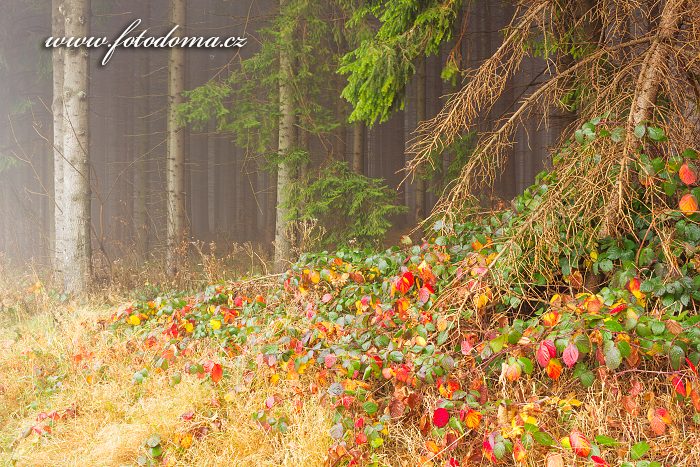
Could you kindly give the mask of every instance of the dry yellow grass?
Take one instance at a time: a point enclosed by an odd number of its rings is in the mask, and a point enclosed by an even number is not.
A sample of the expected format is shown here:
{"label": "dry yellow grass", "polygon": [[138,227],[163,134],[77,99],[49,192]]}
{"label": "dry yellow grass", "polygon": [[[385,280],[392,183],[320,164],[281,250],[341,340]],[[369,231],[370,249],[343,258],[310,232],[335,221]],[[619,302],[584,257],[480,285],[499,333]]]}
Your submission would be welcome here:
{"label": "dry yellow grass", "polygon": [[[291,398],[281,402],[277,409],[289,417],[289,431],[284,435],[263,430],[250,415],[264,407],[264,400],[273,393],[284,398],[288,390],[284,387],[270,387],[259,374],[248,384],[243,381],[244,362],[241,358],[222,361],[231,375],[216,386],[183,372],[182,383],[172,386],[169,375],[153,371],[142,385],[132,382],[133,374],[150,362],[149,356],[97,323],[109,317],[112,311],[96,301],[79,305],[62,305],[39,295],[36,305],[47,307],[33,316],[6,309],[0,333],[0,444],[0,465],[35,466],[108,466],[135,465],[138,457],[145,453],[144,443],[151,434],[159,434],[166,452],[166,465],[303,466],[321,466],[331,441],[328,431],[332,409],[321,405],[316,397],[307,397],[299,410],[292,406]],[[54,422],[50,436],[27,433],[27,429],[38,424],[37,417],[42,412],[61,411],[75,407],[75,414]],[[196,434],[190,447],[183,449],[179,444],[181,436],[189,432]],[[93,354],[83,365],[73,361],[72,356],[89,352]],[[192,359],[211,355],[212,349],[203,348]],[[180,416],[188,412],[195,412],[192,420],[185,420]]]}

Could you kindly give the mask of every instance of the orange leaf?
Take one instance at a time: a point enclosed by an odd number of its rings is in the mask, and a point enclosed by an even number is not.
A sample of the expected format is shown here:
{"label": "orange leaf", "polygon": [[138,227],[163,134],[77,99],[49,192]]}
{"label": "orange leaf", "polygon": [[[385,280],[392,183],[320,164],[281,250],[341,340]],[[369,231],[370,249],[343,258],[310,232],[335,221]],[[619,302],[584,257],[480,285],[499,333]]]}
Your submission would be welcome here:
{"label": "orange leaf", "polygon": [[679,204],[680,209],[682,213],[688,216],[698,212],[698,202],[696,198],[691,194],[686,194],[680,199]]}
{"label": "orange leaf", "polygon": [[693,388],[690,392],[690,396],[692,404],[696,411],[696,412],[700,412],[700,396],[697,391]]}
{"label": "orange leaf", "polygon": [[687,185],[693,185],[697,182],[698,176],[696,170],[691,166],[687,163],[684,163],[679,170],[679,176],[682,182]]}
{"label": "orange leaf", "polygon": [[435,441],[431,440],[427,440],[429,441],[426,441],[426,449],[430,452],[434,454],[436,454],[440,452],[440,448]]}
{"label": "orange leaf", "polygon": [[555,380],[559,378],[562,372],[562,365],[558,360],[553,358],[549,362],[547,366],[546,371],[549,377]]}
{"label": "orange leaf", "polygon": [[505,378],[509,381],[513,382],[517,380],[521,375],[522,371],[521,366],[517,363],[513,363],[507,365],[504,372]]}
{"label": "orange leaf", "polygon": [[520,439],[516,439],[513,448],[513,455],[515,462],[519,463],[524,461],[527,455],[527,452],[522,443]]}
{"label": "orange leaf", "polygon": [[622,398],[622,405],[625,411],[632,415],[638,415],[638,406],[634,396],[624,395]]}
{"label": "orange leaf", "polygon": [[666,409],[662,408],[657,408],[655,409],[649,409],[647,416],[650,423],[651,429],[654,434],[658,436],[665,434],[666,430],[666,426],[671,424],[672,422],[670,415]]}

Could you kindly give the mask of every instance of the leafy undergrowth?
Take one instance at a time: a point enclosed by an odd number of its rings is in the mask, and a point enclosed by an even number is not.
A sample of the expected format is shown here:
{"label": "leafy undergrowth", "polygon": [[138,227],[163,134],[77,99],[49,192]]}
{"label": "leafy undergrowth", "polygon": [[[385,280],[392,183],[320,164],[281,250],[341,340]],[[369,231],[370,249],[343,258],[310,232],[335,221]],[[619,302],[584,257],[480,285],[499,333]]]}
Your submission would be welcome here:
{"label": "leafy undergrowth", "polygon": [[[649,161],[644,186],[663,183],[664,203],[677,205],[658,214],[637,206],[634,235],[579,242],[575,237],[557,260],[558,271],[519,270],[498,261],[524,216],[538,207],[552,181],[548,173],[513,203],[518,211],[504,211],[460,225],[435,224],[430,241],[376,253],[349,250],[303,256],[284,276],[214,285],[195,295],[172,295],[122,305],[116,312],[54,318],[49,331],[24,332],[5,341],[0,363],[0,396],[7,411],[1,414],[3,455],[21,465],[97,464],[184,465],[548,465],[699,466],[700,383],[696,367],[699,361],[700,235],[694,151],[686,153],[688,160]],[[562,222],[562,237],[568,239],[566,223]]]}

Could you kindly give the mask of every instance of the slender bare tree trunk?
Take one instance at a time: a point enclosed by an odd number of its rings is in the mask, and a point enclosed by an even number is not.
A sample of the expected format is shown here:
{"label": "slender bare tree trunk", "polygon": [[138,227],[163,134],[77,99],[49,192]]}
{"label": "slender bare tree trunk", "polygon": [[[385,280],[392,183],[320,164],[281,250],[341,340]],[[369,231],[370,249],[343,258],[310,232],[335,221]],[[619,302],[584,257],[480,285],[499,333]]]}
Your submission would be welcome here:
{"label": "slender bare tree trunk", "polygon": [[[417,65],[416,78],[416,125],[418,125],[427,118],[426,109],[426,58],[421,56]],[[423,171],[419,170],[417,174],[415,193],[415,216],[417,221],[424,220],[426,213],[426,184],[423,175]]]}
{"label": "slender bare tree trunk", "polygon": [[[283,160],[278,166],[277,175],[277,203],[276,210],[274,267],[276,271],[282,271],[286,268],[291,256],[291,242],[288,231],[289,215],[288,201],[289,197],[289,188],[293,179],[293,168]],[[295,118],[293,104],[293,89],[291,84],[292,72],[292,64],[288,55],[281,49],[280,54],[279,105],[280,111],[278,150],[280,155],[283,159],[293,147],[295,142]],[[287,0],[280,0],[280,9],[284,8]],[[286,44],[291,38],[282,36],[281,41]]]}
{"label": "slender bare tree trunk", "polygon": [[358,121],[354,123],[353,130],[353,143],[352,166],[352,170],[356,173],[362,175],[364,174],[364,135],[365,131],[364,127],[364,123]]}
{"label": "slender bare tree trunk", "polygon": [[[167,142],[166,171],[167,213],[167,267],[169,274],[173,275],[177,273],[180,261],[180,250],[184,241],[185,229],[185,197],[184,193],[185,173],[185,131],[178,118],[177,108],[183,101],[182,93],[185,86],[185,57],[183,48],[176,47],[170,49],[169,64],[168,93]],[[181,36],[186,18],[186,0],[171,0],[171,25],[181,25],[175,34]]]}
{"label": "slender bare tree trunk", "polygon": [[[62,275],[65,268],[63,263],[64,245],[63,210],[63,168],[64,164],[63,155],[64,123],[63,93],[64,81],[64,53],[63,48],[54,48],[52,52],[53,86],[53,99],[52,103],[53,123],[54,200],[54,228],[53,251],[54,274],[57,281],[63,281]],[[62,38],[65,34],[65,24],[63,0],[52,0],[52,36]]]}
{"label": "slender bare tree trunk", "polygon": [[[66,49],[65,54],[64,93],[64,107],[65,123],[63,146],[65,161],[63,168],[63,215],[62,230],[65,237],[65,242],[62,248],[65,267],[63,272],[64,288],[71,293],[80,293],[86,290],[91,272],[90,199],[90,173],[88,147],[89,136],[88,119],[88,53],[86,49]],[[65,34],[69,37],[88,37],[90,7],[90,0],[65,0]]]}

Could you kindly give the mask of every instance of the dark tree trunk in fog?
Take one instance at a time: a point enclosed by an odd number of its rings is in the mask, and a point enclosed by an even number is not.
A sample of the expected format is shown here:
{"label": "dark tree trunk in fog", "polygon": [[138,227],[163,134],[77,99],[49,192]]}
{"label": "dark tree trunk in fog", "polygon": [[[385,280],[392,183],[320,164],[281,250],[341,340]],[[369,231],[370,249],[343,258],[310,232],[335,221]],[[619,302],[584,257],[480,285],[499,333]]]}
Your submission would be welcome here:
{"label": "dark tree trunk in fog", "polygon": [[208,230],[213,239],[217,229],[217,185],[217,160],[216,141],[213,136],[216,130],[215,124],[211,121],[208,126],[207,145],[207,162],[206,166],[207,176],[207,210]]}
{"label": "dark tree trunk in fog", "polygon": [[[177,108],[183,101],[182,93],[185,86],[185,51],[181,47],[170,48],[169,60],[167,136],[166,174],[167,208],[167,267],[169,274],[173,275],[177,272],[180,261],[180,253],[185,235],[185,195],[184,191],[185,177],[185,131],[178,118]],[[180,29],[176,30],[176,35],[182,35],[182,27],[185,23],[186,15],[186,0],[170,0],[171,25],[180,25]]]}
{"label": "dark tree trunk in fog", "polygon": [[[416,127],[427,118],[426,111],[426,57],[420,57],[417,65],[416,74]],[[417,174],[415,193],[415,216],[417,221],[424,220],[426,213],[426,184],[421,170]]]}
{"label": "dark tree trunk in fog", "polygon": [[[90,178],[89,155],[87,151],[89,138],[88,119],[88,52],[84,49],[67,49],[65,53],[64,94],[64,105],[65,123],[63,149],[66,163],[63,167],[63,232],[65,236],[65,243],[62,248],[63,252],[63,264],[68,265],[63,272],[64,285],[67,292],[76,293],[85,292],[89,279],[91,270],[90,219]],[[69,37],[88,37],[89,0],[65,0],[65,34]]]}
{"label": "dark tree trunk in fog", "polygon": [[360,122],[355,122],[353,126],[353,143],[352,166],[352,170],[356,173],[361,175],[364,174],[364,134],[365,132],[364,123]]}
{"label": "dark tree trunk in fog", "polygon": [[[293,167],[285,161],[295,142],[295,118],[293,104],[293,90],[291,82],[292,74],[292,63],[282,49],[279,60],[280,73],[279,84],[279,104],[280,110],[278,150],[282,160],[277,169],[277,198],[274,251],[275,249],[274,262],[275,270],[279,272],[286,268],[291,256],[291,242],[288,231],[289,219],[289,209],[287,205],[289,197],[289,188],[293,179]],[[287,0],[280,0],[280,7],[284,8]],[[291,38],[285,37],[281,42],[288,43]]]}
{"label": "dark tree trunk in fog", "polygon": [[[53,116],[53,153],[54,175],[54,211],[53,260],[55,277],[58,281],[62,281],[62,275],[65,267],[63,263],[64,247],[63,187],[64,161],[63,149],[64,129],[63,87],[64,81],[64,53],[63,48],[55,48],[52,52],[53,86],[52,112]],[[62,38],[65,34],[65,23],[63,0],[52,0],[52,36]]]}
{"label": "dark tree trunk in fog", "polygon": [[[150,95],[151,91],[150,86],[151,82],[150,73],[150,52],[146,50],[138,51],[135,78],[135,91],[136,95],[134,104],[136,145],[134,145],[133,180],[133,234],[136,254],[139,259],[145,258],[148,249],[149,231],[149,226],[147,210],[147,189],[149,185],[147,176],[148,172],[148,158],[150,158],[149,136],[151,132],[150,119]],[[150,20],[150,2],[147,8],[146,21]]]}

